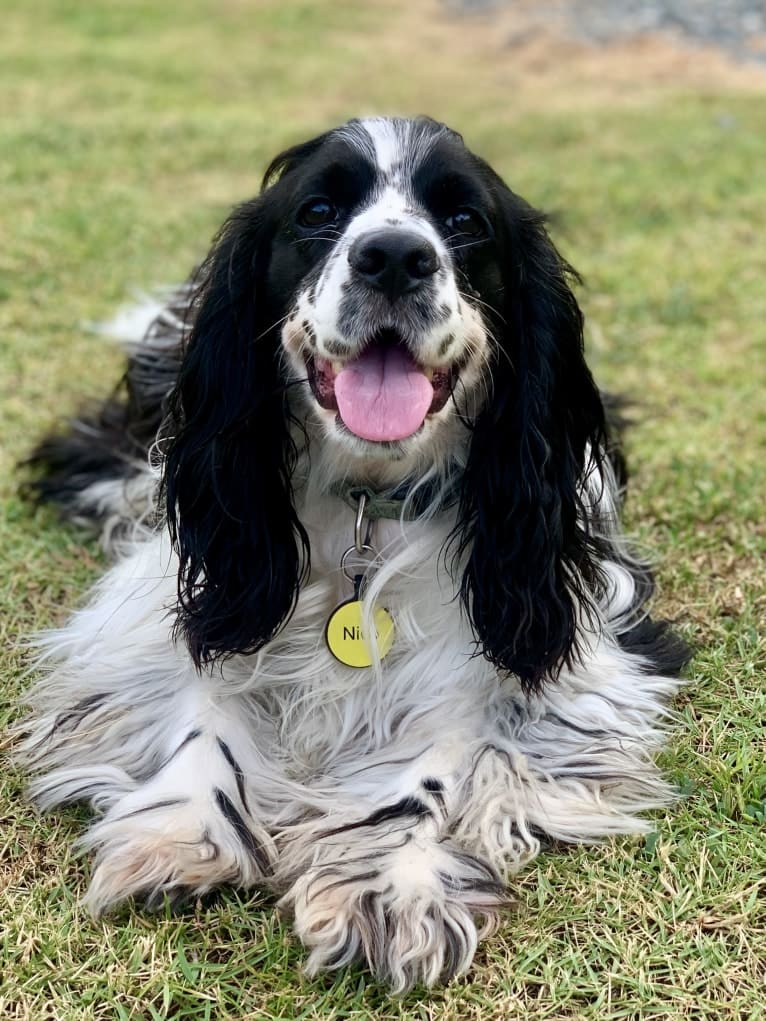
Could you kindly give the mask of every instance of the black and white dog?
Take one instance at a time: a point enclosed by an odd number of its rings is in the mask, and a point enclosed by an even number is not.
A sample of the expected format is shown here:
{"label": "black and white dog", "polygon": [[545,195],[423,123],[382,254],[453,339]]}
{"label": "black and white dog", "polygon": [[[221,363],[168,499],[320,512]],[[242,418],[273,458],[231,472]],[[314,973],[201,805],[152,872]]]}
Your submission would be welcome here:
{"label": "black and white dog", "polygon": [[651,576],[631,555],[617,524],[622,461],[607,434],[603,403],[583,358],[582,316],[569,285],[573,273],[546,235],[542,219],[449,129],[435,121],[376,118],[352,122],[279,155],[268,168],[262,195],[238,207],[224,225],[195,283],[134,320],[125,393],[37,449],[37,496],[58,502],[69,517],[99,524],[118,561],[66,626],[41,638],[43,678],[34,692],[22,752],[42,808],[86,799],[99,815],[82,844],[96,852],[87,903],[97,913],[134,894],[151,902],[229,884],[278,892],[309,952],[309,972],[362,960],[397,991],[464,973],[507,900],[505,880],[551,841],[584,842],[646,828],[638,813],[666,802],[671,792],[652,763],[686,647],[646,612]]}

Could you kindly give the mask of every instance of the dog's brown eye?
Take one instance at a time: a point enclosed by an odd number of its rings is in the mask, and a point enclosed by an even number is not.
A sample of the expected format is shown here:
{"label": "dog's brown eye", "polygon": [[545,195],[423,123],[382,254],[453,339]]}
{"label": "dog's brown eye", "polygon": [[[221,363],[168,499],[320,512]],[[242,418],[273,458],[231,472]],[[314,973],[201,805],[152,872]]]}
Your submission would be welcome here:
{"label": "dog's brown eye", "polygon": [[482,218],[476,213],[468,208],[459,210],[445,221],[450,230],[455,233],[478,237],[485,233],[485,227]]}
{"label": "dog's brown eye", "polygon": [[338,214],[336,209],[329,201],[322,199],[314,199],[305,205],[301,210],[298,217],[300,224],[306,227],[314,228],[328,225],[335,222]]}

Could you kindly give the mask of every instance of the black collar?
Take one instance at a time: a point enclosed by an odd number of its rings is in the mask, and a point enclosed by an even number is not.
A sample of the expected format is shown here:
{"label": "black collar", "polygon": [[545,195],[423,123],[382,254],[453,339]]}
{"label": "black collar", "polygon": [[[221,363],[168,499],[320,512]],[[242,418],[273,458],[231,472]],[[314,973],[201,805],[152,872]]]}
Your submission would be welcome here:
{"label": "black collar", "polygon": [[[414,520],[421,516],[426,508],[432,504],[436,496],[437,488],[432,482],[422,486],[413,492],[412,484],[407,481],[394,490],[379,491],[366,484],[350,481],[334,483],[330,491],[356,511],[361,495],[367,497],[364,513],[368,520],[388,519],[393,520]],[[442,507],[448,506],[455,502],[457,488],[451,479],[450,484],[444,488]]]}

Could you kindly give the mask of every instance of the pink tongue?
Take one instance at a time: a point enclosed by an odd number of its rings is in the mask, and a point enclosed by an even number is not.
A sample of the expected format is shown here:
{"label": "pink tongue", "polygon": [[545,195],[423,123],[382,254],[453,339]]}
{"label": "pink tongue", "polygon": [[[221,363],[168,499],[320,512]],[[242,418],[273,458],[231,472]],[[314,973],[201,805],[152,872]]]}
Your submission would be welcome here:
{"label": "pink tongue", "polygon": [[434,398],[433,387],[409,354],[398,347],[371,347],[339,373],[335,380],[335,394],[341,419],[348,429],[361,438],[374,441],[391,441],[405,438],[416,432],[422,424]]}

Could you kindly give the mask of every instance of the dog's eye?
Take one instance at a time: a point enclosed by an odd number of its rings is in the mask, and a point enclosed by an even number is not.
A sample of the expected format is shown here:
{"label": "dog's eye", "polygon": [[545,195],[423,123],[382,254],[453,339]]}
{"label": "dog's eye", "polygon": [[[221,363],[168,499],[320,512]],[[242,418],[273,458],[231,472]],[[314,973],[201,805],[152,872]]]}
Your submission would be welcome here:
{"label": "dog's eye", "polygon": [[303,226],[311,228],[315,228],[328,225],[334,223],[338,217],[337,209],[328,201],[324,199],[313,199],[302,207],[298,216],[299,223]]}
{"label": "dog's eye", "polygon": [[445,220],[447,226],[453,233],[467,235],[473,237],[479,237],[486,233],[484,222],[480,216],[472,210],[467,209],[460,209]]}

